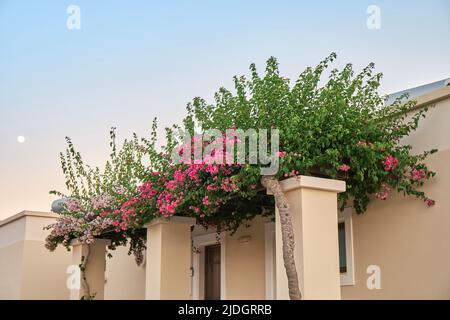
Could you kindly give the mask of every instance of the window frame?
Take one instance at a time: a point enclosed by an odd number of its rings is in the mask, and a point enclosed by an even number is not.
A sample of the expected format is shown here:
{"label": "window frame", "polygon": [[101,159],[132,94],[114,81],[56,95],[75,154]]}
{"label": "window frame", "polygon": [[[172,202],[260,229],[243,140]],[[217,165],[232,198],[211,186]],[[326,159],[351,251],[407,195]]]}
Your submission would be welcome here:
{"label": "window frame", "polygon": [[276,273],[275,268],[276,260],[276,252],[275,254],[276,247],[275,222],[272,221],[265,223],[265,282],[266,286],[265,291],[265,300],[276,300]]}
{"label": "window frame", "polygon": [[341,286],[355,285],[354,255],[353,244],[353,236],[352,215],[352,211],[353,211],[351,207],[347,207],[338,213],[338,223],[344,223],[345,233],[345,238],[346,260],[346,272],[340,274],[340,282]]}

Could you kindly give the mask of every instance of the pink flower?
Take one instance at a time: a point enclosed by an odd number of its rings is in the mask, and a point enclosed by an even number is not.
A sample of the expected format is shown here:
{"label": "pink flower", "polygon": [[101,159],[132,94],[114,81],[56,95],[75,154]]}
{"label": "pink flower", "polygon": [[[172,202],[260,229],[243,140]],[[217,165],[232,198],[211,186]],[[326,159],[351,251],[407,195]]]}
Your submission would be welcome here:
{"label": "pink flower", "polygon": [[203,204],[208,205],[210,205],[210,203],[208,199],[208,196],[205,196],[202,200]]}
{"label": "pink flower", "polygon": [[426,176],[425,171],[422,169],[416,169],[414,168],[411,172],[411,179],[414,181],[422,181]]}
{"label": "pink flower", "polygon": [[[141,196],[144,198],[150,199],[152,197],[156,195],[156,191],[153,189],[153,185],[151,183],[147,182],[146,182],[138,188],[141,193]],[[135,203],[130,203],[126,202],[123,204],[127,206]]]}
{"label": "pink flower", "polygon": [[425,201],[428,207],[431,207],[435,205],[435,200],[430,199],[426,199],[426,201]]}
{"label": "pink flower", "polygon": [[104,217],[103,218],[109,215],[111,213],[107,211],[104,211],[100,213],[100,217]]}
{"label": "pink flower", "polygon": [[382,163],[383,163],[384,167],[384,168],[386,171],[390,171],[394,169],[398,166],[398,159],[391,155],[390,155],[386,157],[385,158]]}
{"label": "pink flower", "polygon": [[176,189],[177,187],[177,181],[175,180],[171,180],[167,182],[166,181],[165,185],[167,189]]}
{"label": "pink flower", "polygon": [[184,173],[179,169],[174,172],[174,176],[175,180],[179,182],[183,181],[183,180],[185,177]]}
{"label": "pink flower", "polygon": [[229,193],[233,192],[234,191],[238,190],[238,188],[230,178],[227,178],[223,180],[221,184],[221,189]]}
{"label": "pink flower", "polygon": [[386,200],[389,194],[388,192],[383,191],[381,192],[376,193],[376,195],[377,199],[382,200]]}
{"label": "pink flower", "polygon": [[283,152],[280,151],[276,152],[276,156],[281,157],[282,157],[286,156],[287,152]]}
{"label": "pink flower", "polygon": [[350,170],[350,166],[346,164],[342,164],[339,168],[339,170],[343,171],[344,172],[348,172],[346,171]]}
{"label": "pink flower", "polygon": [[123,230],[126,230],[128,226],[128,223],[124,221],[125,222],[121,222],[120,224],[120,228]]}
{"label": "pink flower", "polygon": [[187,173],[190,179],[194,181],[200,180],[197,174],[199,169],[198,170],[198,166],[190,166],[187,171],[189,173]]}
{"label": "pink flower", "polygon": [[391,190],[390,186],[385,183],[382,183],[381,186],[381,190],[374,195],[380,200],[386,200],[388,197]]}
{"label": "pink flower", "polygon": [[78,212],[81,210],[81,206],[78,200],[71,198],[70,198],[66,200],[65,204],[68,211],[73,213],[74,212]]}
{"label": "pink flower", "polygon": [[286,174],[285,175],[285,176],[294,177],[298,175],[299,173],[300,172],[296,170],[292,170],[292,171]]}
{"label": "pink flower", "polygon": [[210,173],[212,175],[216,175],[219,171],[219,170],[217,165],[209,164],[208,164],[206,168],[206,172]]}

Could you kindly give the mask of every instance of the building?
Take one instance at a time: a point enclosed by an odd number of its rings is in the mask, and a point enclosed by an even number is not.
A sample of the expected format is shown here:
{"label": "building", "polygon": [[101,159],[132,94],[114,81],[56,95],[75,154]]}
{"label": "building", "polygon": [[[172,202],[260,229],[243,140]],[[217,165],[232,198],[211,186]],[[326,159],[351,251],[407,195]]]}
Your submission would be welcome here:
{"label": "building", "polygon": [[[344,190],[345,184],[339,181],[307,177],[283,182],[294,213],[294,224],[296,240],[296,262],[303,294],[306,299],[450,299],[450,157],[450,88],[448,79],[408,91],[418,103],[416,108],[434,104],[418,129],[405,140],[417,151],[435,148],[440,150],[426,160],[430,168],[438,174],[423,187],[436,201],[435,207],[428,208],[420,201],[394,193],[385,201],[374,200],[366,213],[357,216],[350,207],[339,213],[336,207],[336,194]],[[218,243],[216,233],[196,227],[190,231],[195,222],[189,218],[176,218],[170,221],[156,221],[149,225],[147,258],[143,266],[137,267],[125,248],[117,249],[112,259],[105,259],[105,244],[100,241],[94,245],[87,273],[98,299],[287,299],[286,280],[280,249],[280,234],[278,225],[266,219],[256,217],[248,228],[242,227],[233,235],[222,233]],[[56,215],[48,213],[23,212],[0,222],[0,299],[58,299],[79,298],[80,291],[68,289],[67,282],[71,275],[70,266],[78,265],[84,246],[75,244],[71,253],[60,247],[52,254],[44,248],[45,231],[41,229],[53,221]]]}

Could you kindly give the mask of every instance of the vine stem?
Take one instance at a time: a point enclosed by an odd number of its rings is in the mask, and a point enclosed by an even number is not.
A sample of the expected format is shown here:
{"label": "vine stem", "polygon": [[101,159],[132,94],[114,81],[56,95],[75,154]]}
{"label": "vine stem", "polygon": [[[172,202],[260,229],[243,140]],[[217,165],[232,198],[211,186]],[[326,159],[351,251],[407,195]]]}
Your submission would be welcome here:
{"label": "vine stem", "polygon": [[83,297],[85,297],[88,299],[90,299],[91,298],[90,287],[87,281],[86,276],[86,266],[88,262],[90,253],[90,246],[88,243],[87,247],[86,254],[87,255],[83,256],[81,268],[82,275],[83,293],[84,293]]}

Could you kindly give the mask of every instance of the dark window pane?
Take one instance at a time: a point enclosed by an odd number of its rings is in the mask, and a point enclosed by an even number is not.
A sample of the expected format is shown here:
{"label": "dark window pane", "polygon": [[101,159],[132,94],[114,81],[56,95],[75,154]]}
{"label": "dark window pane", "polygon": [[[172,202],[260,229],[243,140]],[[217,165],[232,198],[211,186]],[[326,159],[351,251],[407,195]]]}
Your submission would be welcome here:
{"label": "dark window pane", "polygon": [[339,260],[340,272],[343,273],[347,272],[346,250],[345,229],[345,224],[346,223],[342,222],[338,224],[338,231],[339,251]]}

